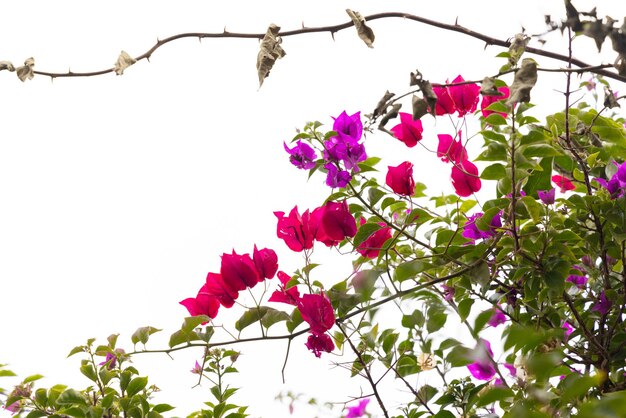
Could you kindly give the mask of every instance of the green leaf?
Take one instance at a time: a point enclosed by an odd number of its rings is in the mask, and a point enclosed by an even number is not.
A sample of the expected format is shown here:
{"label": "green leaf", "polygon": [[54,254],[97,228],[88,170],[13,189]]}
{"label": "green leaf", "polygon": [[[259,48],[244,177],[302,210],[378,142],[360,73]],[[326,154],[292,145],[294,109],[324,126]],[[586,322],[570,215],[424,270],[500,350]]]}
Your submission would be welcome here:
{"label": "green leaf", "polygon": [[83,394],[73,389],[67,389],[60,395],[56,401],[57,404],[62,405],[86,405],[87,403],[86,399]]}
{"label": "green leaf", "polygon": [[140,342],[145,345],[148,341],[150,336],[155,333],[161,331],[161,329],[158,329],[151,326],[147,326],[145,327],[140,327],[132,334],[131,338],[132,344],[136,344]]}
{"label": "green leaf", "polygon": [[474,325],[474,331],[476,334],[482,330],[494,314],[494,310],[493,309],[489,309],[487,310],[482,312],[476,317]]}
{"label": "green leaf", "polygon": [[85,346],[75,346],[70,352],[67,357],[70,357],[77,353],[82,352],[84,352],[86,348]]}
{"label": "green leaf", "polygon": [[501,386],[490,386],[486,391],[482,391],[476,403],[476,407],[482,407],[496,402],[505,401],[512,401],[514,395],[513,391],[509,388]]}
{"label": "green leaf", "polygon": [[498,180],[503,177],[506,176],[506,172],[505,168],[502,164],[498,163],[494,163],[486,167],[481,174],[480,177],[485,180]]}
{"label": "green leaf", "polygon": [[138,393],[145,388],[148,382],[148,378],[146,377],[137,377],[133,379],[132,379],[128,385],[126,389],[126,395],[127,397],[131,397]]}
{"label": "green leaf", "polygon": [[204,322],[208,322],[212,319],[205,315],[200,315],[198,316],[186,317],[182,326],[181,330],[187,333],[189,333]]}
{"label": "green leaf", "polygon": [[13,372],[9,370],[4,369],[0,369],[0,377],[6,377],[15,376],[17,375]]}
{"label": "green leaf", "polygon": [[245,312],[243,314],[235,324],[235,328],[239,331],[241,331],[248,326],[256,322],[261,320],[261,318],[266,314],[267,307],[262,306],[257,308],[258,307],[251,308]]}
{"label": "green leaf", "polygon": [[411,315],[403,315],[401,323],[403,327],[408,328],[420,328],[424,325],[425,319],[424,315],[421,310],[415,309]]}
{"label": "green leaf", "polygon": [[378,231],[382,226],[377,223],[373,222],[369,222],[360,226],[353,240],[353,247],[357,247],[370,237],[374,232]]}
{"label": "green leaf", "polygon": [[174,409],[176,408],[168,404],[158,404],[154,406],[152,410],[159,413],[166,412]]}
{"label": "green leaf", "polygon": [[470,298],[466,298],[459,302],[458,307],[459,314],[461,321],[464,321],[469,315],[471,311],[471,308],[474,302],[474,299]]}
{"label": "green leaf", "polygon": [[434,332],[442,328],[445,324],[447,320],[447,315],[443,307],[439,305],[435,304],[430,306],[427,312],[426,328],[429,333]]}
{"label": "green leaf", "polygon": [[397,266],[394,272],[394,281],[402,282],[409,279],[414,278],[418,274],[426,269],[430,265],[423,260],[416,259],[411,261],[405,262]]}
{"label": "green leaf", "polygon": [[190,343],[191,341],[195,341],[202,340],[198,334],[194,331],[186,332],[182,330],[179,330],[171,334],[169,341],[169,346],[172,347],[182,344],[186,343]]}
{"label": "green leaf", "polygon": [[371,206],[375,205],[385,194],[386,193],[377,188],[371,187],[368,191],[368,199]]}
{"label": "green leaf", "polygon": [[44,412],[40,410],[35,409],[31,411],[26,415],[26,418],[38,418],[43,417],[49,415]]}
{"label": "green leaf", "polygon": [[93,365],[83,360],[85,363],[81,365],[80,369],[81,373],[89,379],[94,382],[97,382],[97,375]]}

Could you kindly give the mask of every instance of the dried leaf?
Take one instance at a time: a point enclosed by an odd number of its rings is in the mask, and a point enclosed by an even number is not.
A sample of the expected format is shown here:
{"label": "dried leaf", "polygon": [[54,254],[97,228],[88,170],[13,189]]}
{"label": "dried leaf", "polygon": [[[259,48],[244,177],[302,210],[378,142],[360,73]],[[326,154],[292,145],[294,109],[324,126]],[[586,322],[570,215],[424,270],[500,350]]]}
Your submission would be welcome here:
{"label": "dried leaf", "polygon": [[605,87],[604,91],[605,97],[604,102],[604,106],[608,107],[609,108],[620,107],[619,103],[618,103],[614,93],[613,92],[610,88],[606,87]]}
{"label": "dried leaf", "polygon": [[27,79],[31,80],[34,76],[34,57],[29,57],[31,58],[26,59],[23,66],[17,67],[16,72],[18,77],[23,83]]}
{"label": "dried leaf", "polygon": [[418,356],[417,361],[422,371],[426,371],[430,370],[434,368],[436,363],[433,355],[428,353],[420,353]]}
{"label": "dried leaf", "polygon": [[287,54],[280,45],[282,39],[277,35],[280,30],[280,27],[272,23],[268,28],[261,42],[259,54],[258,53],[256,66],[259,80],[259,87],[261,87],[265,78],[268,76],[276,60],[285,56]]}
{"label": "dried leaf", "polygon": [[510,43],[509,50],[509,58],[508,58],[510,66],[515,66],[523,54],[527,45],[531,38],[526,35],[522,33],[517,33],[513,38]]}
{"label": "dried leaf", "polygon": [[603,43],[607,35],[611,32],[612,24],[609,26],[603,24],[601,20],[598,20],[590,22],[585,22],[583,26],[583,34],[594,39],[598,50],[600,52]]}
{"label": "dried leaf", "polygon": [[11,72],[15,71],[15,67],[13,65],[10,61],[0,61],[0,71],[5,70],[7,70]]}
{"label": "dried leaf", "polygon": [[[626,54],[626,17],[622,26],[619,30],[611,27],[609,35],[611,39],[612,43],[612,47],[614,51],[618,52],[618,54]],[[612,23],[610,20],[609,22],[612,27]]]}
{"label": "dried leaf", "polygon": [[[411,72],[410,75],[410,86],[417,85],[422,93],[424,99],[429,108],[432,115],[435,116],[435,107],[437,100],[437,95],[435,94],[431,84],[428,80],[424,80],[422,75],[420,71],[416,69],[415,73]],[[413,111],[415,116],[415,97],[413,100]],[[414,116],[413,117],[415,119],[419,119]]]}
{"label": "dried leaf", "polygon": [[125,69],[129,67],[137,61],[126,52],[122,50],[114,66],[114,70],[117,75],[122,75]]}
{"label": "dried leaf", "polygon": [[573,5],[570,0],[565,0],[565,3],[567,19],[565,22],[565,26],[568,26],[575,32],[582,30],[582,24],[580,20],[579,13]]}
{"label": "dried leaf", "polygon": [[619,54],[614,63],[614,66],[618,72],[620,76],[626,76],[626,56],[623,54]]}
{"label": "dried leaf", "polygon": [[392,109],[383,116],[379,124],[378,129],[381,130],[386,131],[384,127],[388,121],[398,116],[398,113],[402,105],[398,103],[392,105]]}
{"label": "dried leaf", "polygon": [[369,48],[373,48],[373,43],[375,39],[375,36],[372,29],[367,26],[365,20],[359,12],[352,11],[351,9],[346,9],[346,11],[352,20],[354,24],[357,31],[358,35],[365,43]]}
{"label": "dried leaf", "polygon": [[413,120],[418,120],[429,112],[429,107],[426,100],[415,95],[412,95],[412,114]]}
{"label": "dried leaf", "polygon": [[376,106],[373,113],[373,117],[377,117],[378,115],[382,115],[385,111],[386,110],[388,101],[394,96],[395,96],[395,93],[392,93],[387,90],[385,94],[383,96],[379,101]]}
{"label": "dried leaf", "polygon": [[526,58],[523,59],[520,67],[515,74],[513,83],[510,87],[510,96],[505,103],[510,106],[519,102],[530,102],[530,92],[537,80],[537,63],[532,59]]}
{"label": "dried leaf", "polygon": [[482,82],[480,92],[478,92],[484,96],[503,96],[504,94],[503,92],[499,91],[495,85],[495,79],[491,77],[485,77]]}

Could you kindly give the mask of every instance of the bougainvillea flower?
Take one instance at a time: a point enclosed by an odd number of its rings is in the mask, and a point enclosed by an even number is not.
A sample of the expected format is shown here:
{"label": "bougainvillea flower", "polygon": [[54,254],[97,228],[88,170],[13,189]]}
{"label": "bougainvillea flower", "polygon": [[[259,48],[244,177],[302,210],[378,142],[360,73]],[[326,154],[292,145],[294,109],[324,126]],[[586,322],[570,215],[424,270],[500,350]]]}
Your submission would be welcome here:
{"label": "bougainvillea flower", "polygon": [[612,305],[612,302],[606,298],[606,295],[604,291],[602,291],[599,296],[598,300],[591,309],[591,310],[599,313],[602,315],[606,315],[610,309]]}
{"label": "bougainvillea flower", "polygon": [[543,191],[541,190],[537,191],[538,196],[539,198],[542,202],[543,203],[547,205],[554,204],[555,200],[555,195],[556,189],[554,188],[549,189],[551,190]]}
{"label": "bougainvillea flower", "polygon": [[488,325],[492,327],[496,327],[506,322],[507,318],[505,314],[504,314],[499,306],[495,307],[494,308],[494,312],[490,319],[487,321]]}
{"label": "bougainvillea flower", "polygon": [[351,142],[347,142],[345,149],[345,155],[342,159],[347,170],[352,170],[352,172],[358,172],[359,170],[358,163],[366,160],[367,156],[364,145],[361,143]]}
{"label": "bougainvillea flower", "polygon": [[513,364],[509,363],[504,363],[503,366],[509,371],[510,375],[515,376],[517,375],[517,370],[515,366]]}
{"label": "bougainvillea flower", "polygon": [[569,338],[569,336],[573,333],[574,329],[567,321],[564,321],[561,328],[565,329],[564,330],[564,337],[563,341],[566,342]]}
{"label": "bougainvillea flower", "polygon": [[478,169],[473,163],[468,160],[465,160],[460,163],[453,165],[451,175],[452,184],[455,190],[455,193],[461,197],[467,197],[481,189],[481,181],[478,175]]}
{"label": "bougainvillea flower", "polygon": [[355,114],[349,116],[344,110],[337,118],[334,118],[333,129],[340,137],[356,142],[360,140],[362,135],[363,126],[360,117],[360,112],[356,112]]}
{"label": "bougainvillea flower", "polygon": [[575,188],[571,180],[566,177],[558,175],[555,175],[551,178],[555,185],[559,187],[561,193],[565,193],[565,192],[570,190],[574,190]]}
{"label": "bougainvillea flower", "polygon": [[238,255],[233,250],[232,254],[222,254],[220,273],[225,284],[231,289],[239,291],[253,287],[264,278],[260,276],[254,261],[250,258],[249,254]]}
{"label": "bougainvillea flower", "polygon": [[217,314],[220,304],[219,300],[215,297],[210,295],[208,289],[206,282],[200,289],[196,297],[194,298],[188,298],[179,302],[182,305],[186,308],[191,316],[207,315],[211,318],[215,318]]}
{"label": "bougainvillea flower", "polygon": [[[229,308],[233,306],[238,296],[238,291],[229,287],[222,278],[221,274],[213,273],[209,272],[206,279],[206,285],[205,289],[209,296],[212,296],[217,299],[222,306]],[[207,315],[213,317],[215,316]]]}
{"label": "bougainvillea flower", "polygon": [[308,349],[314,353],[316,357],[320,357],[322,352],[326,352],[330,353],[334,350],[335,346],[331,338],[327,334],[323,333],[320,334],[316,333],[311,333],[309,336],[305,345]]}
{"label": "bougainvillea flower", "polygon": [[309,325],[311,332],[319,334],[322,334],[329,330],[335,323],[335,314],[329,299],[323,294],[306,294],[301,297],[298,304],[298,308],[304,321]]}
{"label": "bougainvillea flower", "polygon": [[366,408],[370,401],[370,399],[368,398],[364,398],[359,401],[357,405],[347,407],[347,411],[348,411],[345,418],[359,418],[364,416],[366,412]]}
{"label": "bougainvillea flower", "polygon": [[612,199],[614,199],[624,194],[624,192],[620,185],[618,177],[614,175],[608,182],[604,179],[600,178],[593,179],[597,182],[608,191]]}
{"label": "bougainvillea flower", "polygon": [[[477,105],[479,96],[480,88],[477,84],[472,83],[470,84],[457,85],[448,87],[449,94],[454,104],[455,109],[458,113],[458,116],[461,117],[468,113],[475,112]],[[465,81],[462,76],[458,75],[451,83],[462,83]]]}
{"label": "bougainvillea flower", "polygon": [[452,161],[453,163],[458,164],[468,159],[468,155],[466,150],[461,141],[461,133],[459,130],[459,140],[454,140],[452,136],[445,134],[438,134],[439,143],[437,150],[437,156],[444,162]]}
{"label": "bougainvillea flower", "polygon": [[449,302],[452,302],[454,298],[455,293],[455,289],[453,286],[449,286],[445,284],[442,285],[444,299]]}
{"label": "bougainvillea flower", "polygon": [[14,401],[16,402],[12,402],[10,405],[6,405],[5,404],[4,409],[12,413],[13,416],[21,410],[21,405],[20,401]]}
{"label": "bougainvillea flower", "polygon": [[357,231],[356,222],[354,216],[349,212],[348,208],[347,201],[340,202],[335,202],[329,201],[324,205],[314,210],[311,216],[317,218],[316,222],[318,226],[315,236],[316,240],[322,242],[328,246],[333,246],[338,244],[347,237],[354,237]]}
{"label": "bougainvillea flower", "polygon": [[[503,100],[508,99],[510,95],[510,91],[508,87],[503,86],[496,89],[503,94],[502,96],[484,95],[480,106],[483,117],[486,117],[493,113],[497,113],[495,112],[496,111],[485,109],[490,105],[495,102]],[[508,115],[502,112],[497,112],[504,117]]]}
{"label": "bougainvillea flower", "polygon": [[401,123],[391,128],[391,131],[395,137],[404,143],[408,147],[414,147],[422,138],[423,127],[420,120],[414,120],[411,114],[403,112],[399,112]]}
{"label": "bougainvillea flower", "polygon": [[496,235],[498,229],[502,227],[501,218],[500,213],[496,214],[490,221],[490,228],[487,230],[480,230],[476,224],[476,221],[484,215],[481,211],[470,216],[465,224],[463,228],[462,236],[471,240],[483,239],[487,239],[492,237]]}
{"label": "bougainvillea flower", "polygon": [[406,161],[397,166],[388,166],[388,171],[386,177],[386,184],[396,193],[400,195],[411,196],[415,190],[415,182],[413,178],[413,164],[407,161]]}
{"label": "bougainvillea flower", "polygon": [[467,365],[467,367],[474,378],[481,380],[490,380],[496,373],[492,358],[493,354],[489,342],[483,339],[480,339],[474,351],[475,362]]}
{"label": "bougainvillea flower", "polygon": [[277,254],[273,250],[266,248],[259,250],[257,248],[254,244],[253,261],[260,278],[260,280],[264,279],[269,279],[273,278],[276,273],[278,266]]}
{"label": "bougainvillea flower", "polygon": [[433,86],[433,90],[437,97],[435,108],[435,114],[438,116],[449,114],[453,114],[455,111],[455,107],[454,102],[451,96],[447,87]]}
{"label": "bougainvillea flower", "polygon": [[200,375],[203,372],[202,367],[196,359],[194,367],[191,369],[191,373]]}
{"label": "bougainvillea flower", "polygon": [[576,275],[572,274],[567,277],[566,281],[573,283],[574,285],[580,289],[583,289],[587,283],[588,279],[586,276],[582,275]]}
{"label": "bougainvillea flower", "polygon": [[344,188],[351,181],[352,177],[348,171],[344,170],[339,170],[335,164],[331,162],[324,165],[324,167],[327,171],[326,184],[333,188]]}
{"label": "bougainvillea flower", "polygon": [[297,306],[300,299],[300,295],[297,286],[293,286],[288,288],[286,287],[288,283],[292,278],[282,271],[278,271],[277,276],[281,284],[279,286],[279,290],[273,292],[271,296],[267,301],[274,302],[284,303],[292,305]]}
{"label": "bougainvillea flower", "polygon": [[105,359],[103,362],[99,363],[100,366],[105,365],[107,365],[107,370],[111,370],[115,368],[117,359],[116,355],[110,352],[107,352],[106,355]]}
{"label": "bougainvillea flower", "polygon": [[286,245],[293,251],[300,252],[306,249],[311,249],[313,246],[314,233],[318,226],[312,224],[310,215],[308,210],[300,215],[296,206],[290,211],[289,216],[285,217],[283,211],[277,211],[273,214],[278,218],[277,227],[277,236],[285,241]]}
{"label": "bougainvillea flower", "polygon": [[290,155],[289,159],[292,164],[297,167],[301,169],[310,169],[315,167],[315,161],[317,157],[315,150],[309,145],[298,140],[295,146],[290,149],[284,142],[284,148],[286,152]]}
{"label": "bougainvillea flower", "polygon": [[[364,257],[372,259],[378,257],[380,250],[384,247],[384,243],[388,240],[392,238],[391,228],[387,227],[384,223],[380,223],[381,228],[377,230],[373,233],[364,241],[356,248],[356,251]],[[365,220],[361,217],[361,224],[365,224]]]}

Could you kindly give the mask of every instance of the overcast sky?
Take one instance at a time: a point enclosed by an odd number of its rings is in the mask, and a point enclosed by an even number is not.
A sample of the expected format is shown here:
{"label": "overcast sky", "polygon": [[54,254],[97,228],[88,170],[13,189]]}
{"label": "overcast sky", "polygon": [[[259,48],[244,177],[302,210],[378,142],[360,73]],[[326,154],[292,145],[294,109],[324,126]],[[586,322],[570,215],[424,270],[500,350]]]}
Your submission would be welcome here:
{"label": "overcast sky", "polygon": [[[51,80],[40,76],[24,83],[7,71],[0,72],[0,261],[0,360],[22,376],[41,372],[48,378],[42,384],[66,383],[80,388],[89,384],[78,370],[79,358],[65,358],[71,348],[94,336],[103,342],[110,333],[120,333],[120,345],[131,349],[130,336],[137,327],[151,325],[165,330],[149,347],[164,349],[168,335],[177,329],[188,312],[177,302],[196,293],[208,271],[218,271],[222,252],[251,252],[254,244],[276,249],[281,269],[291,273],[303,264],[275,235],[275,211],[319,206],[329,191],[318,174],[311,181],[289,164],[282,147],[306,121],[317,119],[329,126],[341,111],[370,113],[386,89],[402,94],[407,89],[409,73],[417,68],[433,83],[461,74],[468,80],[495,73],[502,63],[493,57],[502,50],[476,40],[396,18],[371,22],[376,37],[373,50],[366,47],[352,28],[336,33],[334,41],[328,33],[284,38],[285,52],[259,91],[255,63],[259,45],[255,39],[184,39],[162,47],[150,58],[127,69],[124,75]],[[364,15],[385,11],[403,11],[453,24],[457,15],[459,24],[505,40],[525,27],[531,34],[544,30],[543,15],[562,16],[561,2],[440,1],[284,1],[244,2],[161,1],[55,2],[36,0],[0,4],[0,61],[9,60],[17,66],[32,56],[38,71],[93,71],[111,67],[122,49],[136,57],[150,48],[157,39],[183,32],[264,32],[271,22],[286,30],[346,22],[348,6]],[[330,368],[331,355],[317,359],[303,347],[304,338],[293,344],[284,386],[280,374],[285,348],[284,343],[241,346],[239,403],[250,403],[252,416],[286,417],[287,408],[273,403],[274,396],[283,390],[305,391],[325,401],[341,402],[368,390],[362,381],[348,379],[346,371]],[[189,350],[173,357],[153,354],[135,357],[136,366],[163,390],[158,400],[180,407],[173,412],[182,416],[209,400],[205,388],[190,389],[196,381],[189,371],[202,352]],[[367,153],[383,155],[383,166],[396,165],[408,158],[417,165],[415,177],[436,191],[453,192],[442,164],[418,147],[408,153],[401,143],[377,133],[366,140]],[[333,260],[322,281],[330,285],[350,273],[350,260],[319,250],[318,261]],[[453,133],[447,125],[428,120],[425,146],[436,146],[436,133]],[[602,2],[598,12],[620,18],[626,14],[626,6]],[[594,65],[592,40],[582,38],[575,44]],[[223,310],[218,317],[223,324],[242,313]],[[557,35],[544,48],[558,51],[562,44]],[[541,66],[557,67],[563,64],[537,57]],[[577,1],[580,10],[593,3]],[[613,60],[608,47],[603,61]],[[550,108],[543,101],[536,112]]]}

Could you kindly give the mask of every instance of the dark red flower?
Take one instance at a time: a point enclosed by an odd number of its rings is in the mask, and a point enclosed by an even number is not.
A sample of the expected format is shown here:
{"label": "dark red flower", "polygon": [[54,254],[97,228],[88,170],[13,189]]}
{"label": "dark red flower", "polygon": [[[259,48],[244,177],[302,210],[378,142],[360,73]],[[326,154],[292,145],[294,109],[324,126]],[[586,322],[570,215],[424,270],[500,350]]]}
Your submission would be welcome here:
{"label": "dark red flower", "polygon": [[329,201],[324,205],[314,210],[311,216],[312,225],[317,225],[317,229],[315,232],[315,239],[329,246],[337,245],[347,237],[354,237],[357,230],[355,219],[348,209],[346,200],[340,203]]}
{"label": "dark red flower", "polygon": [[211,318],[216,318],[220,304],[219,300],[216,297],[209,295],[207,285],[205,283],[200,289],[196,297],[194,298],[188,298],[180,302],[178,302],[186,308],[191,316],[207,315]]}
{"label": "dark red flower", "polygon": [[[382,227],[373,233],[364,241],[356,248],[356,251],[366,258],[376,258],[379,254],[384,245],[384,243],[392,237],[391,232],[391,228],[386,227],[384,223],[378,224]],[[365,219],[361,218],[361,225],[365,223]]]}
{"label": "dark red flower", "polygon": [[292,278],[282,271],[278,271],[277,276],[280,282],[279,289],[281,290],[274,291],[268,301],[273,302],[277,302],[284,303],[292,305],[297,306],[300,299],[300,295],[297,286],[294,286],[287,288],[287,284]]}
{"label": "dark red flower", "polygon": [[388,166],[388,172],[386,176],[386,183],[396,194],[409,196],[413,195],[415,188],[415,183],[413,177],[413,164],[407,161],[405,161],[396,167]]}
{"label": "dark red flower", "polygon": [[453,186],[457,195],[464,197],[470,196],[471,194],[480,190],[481,188],[481,181],[478,175],[478,169],[473,163],[468,160],[465,160],[460,163],[456,163],[452,168],[451,177]]}
{"label": "dark red flower", "polygon": [[335,314],[329,299],[323,294],[306,294],[301,297],[297,305],[303,320],[309,324],[311,333],[322,334],[329,330],[335,323]]}
{"label": "dark red flower", "polygon": [[313,333],[309,335],[306,344],[305,342],[306,347],[314,353],[316,357],[320,357],[322,352],[332,352],[335,346],[331,338],[327,335],[323,333],[319,334]]}
{"label": "dark red flower", "polygon": [[277,236],[285,241],[288,247],[293,251],[299,252],[305,249],[311,249],[313,245],[314,234],[317,229],[317,225],[314,225],[311,221],[311,217],[308,210],[301,215],[298,212],[297,205],[290,212],[288,217],[284,217],[284,212],[281,211],[273,212],[278,219],[277,228]]}
{"label": "dark red flower", "polygon": [[206,279],[206,290],[209,295],[217,298],[222,306],[228,308],[232,307],[238,296],[238,290],[229,287],[220,274],[209,272]]}
{"label": "dark red flower", "polygon": [[269,279],[273,278],[278,268],[277,254],[272,249],[265,248],[258,250],[255,244],[253,254],[253,261],[260,278],[264,278]]}
{"label": "dark red flower", "polygon": [[422,138],[422,134],[423,130],[421,120],[414,120],[411,114],[403,112],[399,112],[401,123],[391,128],[391,131],[395,137],[404,143],[408,147],[414,147]]}

